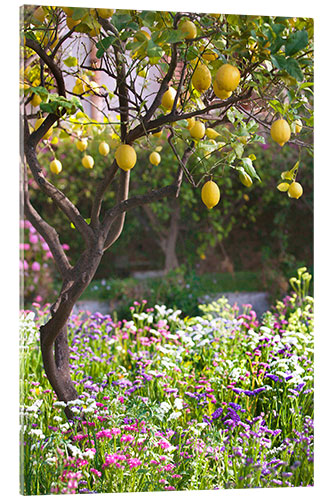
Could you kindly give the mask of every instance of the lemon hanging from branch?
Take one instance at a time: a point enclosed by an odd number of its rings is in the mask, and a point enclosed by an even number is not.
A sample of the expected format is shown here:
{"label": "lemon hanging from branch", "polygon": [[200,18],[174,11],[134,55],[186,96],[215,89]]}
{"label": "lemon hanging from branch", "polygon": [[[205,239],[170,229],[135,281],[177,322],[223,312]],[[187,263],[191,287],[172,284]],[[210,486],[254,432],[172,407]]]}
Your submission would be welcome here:
{"label": "lemon hanging from branch", "polygon": [[272,139],[276,142],[282,147],[289,140],[291,135],[291,131],[290,127],[288,123],[285,119],[279,119],[275,121],[274,121],[271,127],[271,135]]}
{"label": "lemon hanging from branch", "polygon": [[193,138],[198,139],[202,139],[204,136],[206,131],[205,128],[204,124],[201,121],[197,120],[196,120],[194,124],[189,130],[190,130],[190,134]]}
{"label": "lemon hanging from branch", "polygon": [[215,80],[218,90],[223,90],[228,92],[230,91],[234,91],[237,87],[240,81],[240,73],[237,67],[230,64],[223,64],[216,73]]}
{"label": "lemon hanging from branch", "polygon": [[212,209],[213,207],[217,205],[220,199],[220,191],[218,185],[214,182],[210,180],[206,182],[202,188],[201,193],[201,197],[203,202],[206,206],[208,209]]}
{"label": "lemon hanging from branch", "polygon": [[122,170],[127,171],[131,169],[135,166],[137,159],[137,157],[135,149],[131,146],[127,144],[121,144],[117,149],[115,155],[115,157],[117,164]]}
{"label": "lemon hanging from branch", "polygon": [[174,102],[175,97],[177,92],[176,91],[173,87],[169,87],[169,88],[163,95],[161,103],[168,111],[172,109]]}
{"label": "lemon hanging from branch", "polygon": [[197,34],[197,29],[195,25],[192,21],[186,20],[179,26],[180,31],[181,31],[186,35],[185,38],[186,40],[190,40],[195,38]]}
{"label": "lemon hanging from branch", "polygon": [[193,74],[192,79],[192,83],[193,87],[201,93],[205,91],[210,87],[211,83],[211,74],[209,68],[204,64],[198,64],[198,65]]}
{"label": "lemon hanging from branch", "polygon": [[99,145],[99,153],[104,156],[107,156],[110,150],[109,145],[104,141],[102,141]]}
{"label": "lemon hanging from branch", "polygon": [[297,199],[301,197],[303,193],[303,189],[300,183],[296,182],[292,182],[289,187],[288,191],[288,195],[289,197]]}
{"label": "lemon hanging from branch", "polygon": [[160,163],[161,159],[161,157],[159,153],[155,151],[151,153],[149,157],[149,160],[151,164],[156,166]]}
{"label": "lemon hanging from branch", "polygon": [[62,170],[62,165],[60,161],[56,159],[54,159],[50,164],[50,168],[51,172],[58,175]]}

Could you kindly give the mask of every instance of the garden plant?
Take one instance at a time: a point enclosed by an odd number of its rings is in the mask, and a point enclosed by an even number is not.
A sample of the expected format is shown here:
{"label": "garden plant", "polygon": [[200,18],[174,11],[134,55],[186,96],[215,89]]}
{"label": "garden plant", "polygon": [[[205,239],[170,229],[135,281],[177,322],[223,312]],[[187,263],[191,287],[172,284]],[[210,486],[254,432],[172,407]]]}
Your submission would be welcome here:
{"label": "garden plant", "polygon": [[259,321],[249,304],[242,315],[237,307],[231,307],[225,298],[201,307],[201,316],[181,318],[181,311],[170,309],[163,305],[147,309],[146,300],[132,305],[129,319],[115,322],[110,316],[96,313],[85,318],[81,314],[71,315],[68,325],[70,344],[70,367],[79,397],[68,403],[74,417],[68,421],[63,411],[66,403],[58,401],[42,372],[39,344],[39,329],[49,317],[48,307],[37,306],[37,312],[25,311],[21,319],[21,354],[22,490],[23,494],[97,493],[240,488],[313,486],[313,298],[307,294],[311,276],[303,267],[291,281],[293,290]]}
{"label": "garden plant", "polygon": [[[21,63],[22,197],[26,230],[49,251],[61,279],[60,291],[51,306],[38,308],[37,318],[26,312],[22,330],[22,377],[24,433],[24,494],[127,491],[309,485],[312,481],[312,389],[311,385],[312,299],[299,291],[310,275],[299,271],[297,292],[258,323],[253,312],[240,316],[224,302],[202,308],[203,317],[180,318],[180,313],[159,305],[144,311],[144,303],[134,305],[131,320],[118,322],[99,314],[86,319],[72,314],[73,307],[93,279],[103,256],[122,235],[126,213],[143,206],[151,224],[160,224],[149,206],[154,203],[167,204],[171,220],[169,233],[160,242],[165,252],[167,270],[175,265],[174,243],[179,207],[184,192],[190,210],[205,211],[205,219],[216,227],[220,226],[213,209],[222,201],[225,180],[236,175],[244,192],[261,179],[256,167],[255,146],[273,141],[280,149],[292,144],[297,152],[297,162],[284,165],[273,193],[296,204],[303,199],[302,158],[312,152],[313,102],[313,19],[299,18],[67,7],[25,6],[21,12]],[[74,232],[78,251],[74,262],[68,256],[69,245],[62,241],[64,223]],[[81,154],[65,175],[66,155],[72,150]],[[163,174],[163,153],[173,156],[173,167]],[[87,186],[82,192],[68,188],[77,178]],[[42,367],[53,391],[46,387]],[[64,420],[59,408],[63,408],[69,422]],[[57,210],[63,218],[52,218]],[[57,152],[63,147],[64,160]]]}

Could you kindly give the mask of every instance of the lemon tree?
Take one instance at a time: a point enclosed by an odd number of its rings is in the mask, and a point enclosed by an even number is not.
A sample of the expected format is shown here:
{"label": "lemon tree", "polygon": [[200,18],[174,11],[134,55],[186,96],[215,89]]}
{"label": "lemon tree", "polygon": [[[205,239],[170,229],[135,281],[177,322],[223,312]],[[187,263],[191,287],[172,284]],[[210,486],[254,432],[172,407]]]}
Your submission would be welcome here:
{"label": "lemon tree", "polygon": [[[261,182],[252,148],[255,144],[276,140],[284,148],[297,147],[300,158],[296,177],[291,180],[301,185],[302,167],[302,150],[312,150],[313,19],[264,16],[219,15],[199,13],[46,6],[26,6],[22,8],[20,85],[21,97],[21,113],[24,147],[22,162],[24,185],[23,193],[25,216],[47,242],[62,280],[60,295],[53,305],[51,318],[41,329],[41,345],[45,372],[58,397],[64,401],[77,398],[76,388],[70,382],[66,332],[66,322],[74,305],[94,276],[104,254],[118,240],[124,228],[126,212],[166,199],[180,204],[183,183],[188,183],[199,201],[203,187],[210,181],[220,189],[226,179],[237,179],[242,189],[252,189]],[[57,231],[45,218],[43,204],[36,210],[30,192],[38,188],[45,198],[66,217],[80,239],[82,253],[75,262],[70,262],[64,252]],[[158,165],[154,154],[154,170],[163,169],[164,148],[172,152],[174,159],[172,177],[167,184],[162,176],[159,186],[139,194],[129,186],[131,173],[135,171],[142,175],[152,164],[137,162],[137,150],[160,154],[161,160]],[[82,176],[89,187],[89,214],[83,213],[81,206],[67,195],[65,187],[66,170],[65,159],[57,158],[56,151],[63,140],[80,155],[76,165],[78,177]],[[305,198],[294,186],[288,190],[291,204]],[[43,165],[43,153],[47,148],[53,161],[61,161],[62,169],[55,163]],[[163,152],[155,150],[154,141],[158,134],[163,141]],[[112,207],[104,201],[110,191],[114,192]],[[277,120],[288,125],[272,133]],[[200,210],[208,210],[203,201]]]}

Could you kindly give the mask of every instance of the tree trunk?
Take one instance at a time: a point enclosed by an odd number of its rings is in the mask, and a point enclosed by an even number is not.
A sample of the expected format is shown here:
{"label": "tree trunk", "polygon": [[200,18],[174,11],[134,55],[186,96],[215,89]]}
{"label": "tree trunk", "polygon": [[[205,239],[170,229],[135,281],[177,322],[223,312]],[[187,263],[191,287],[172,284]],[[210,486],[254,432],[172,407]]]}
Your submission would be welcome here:
{"label": "tree trunk", "polygon": [[[40,328],[40,340],[43,363],[46,375],[59,400],[66,403],[72,400],[77,399],[78,395],[71,377],[70,370],[70,354],[67,333],[67,324],[73,308],[76,302],[91,281],[101,260],[102,252],[95,251],[84,254],[81,260],[73,270],[72,279],[64,280],[61,292],[57,300],[51,309],[51,317],[47,323]],[[73,415],[68,406],[65,409],[66,416],[71,419]]]}
{"label": "tree trunk", "polygon": [[169,227],[167,237],[163,242],[161,246],[165,256],[165,264],[164,268],[166,273],[175,268],[179,265],[178,259],[176,253],[176,246],[179,229],[180,209],[179,201],[176,197],[171,204],[173,209],[172,213]]}

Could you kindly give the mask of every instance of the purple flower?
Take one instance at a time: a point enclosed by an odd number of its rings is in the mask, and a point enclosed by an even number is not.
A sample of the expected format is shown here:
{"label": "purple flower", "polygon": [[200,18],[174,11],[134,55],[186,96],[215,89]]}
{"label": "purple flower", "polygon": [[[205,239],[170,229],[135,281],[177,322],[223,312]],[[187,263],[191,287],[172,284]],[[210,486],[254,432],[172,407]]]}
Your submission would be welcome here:
{"label": "purple flower", "polygon": [[211,418],[214,420],[218,418],[222,415],[223,411],[223,407],[222,409],[221,407],[217,409],[212,413]]}
{"label": "purple flower", "polygon": [[266,374],[265,378],[269,378],[276,382],[279,382],[283,380],[281,379],[276,375],[274,374]]}

